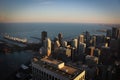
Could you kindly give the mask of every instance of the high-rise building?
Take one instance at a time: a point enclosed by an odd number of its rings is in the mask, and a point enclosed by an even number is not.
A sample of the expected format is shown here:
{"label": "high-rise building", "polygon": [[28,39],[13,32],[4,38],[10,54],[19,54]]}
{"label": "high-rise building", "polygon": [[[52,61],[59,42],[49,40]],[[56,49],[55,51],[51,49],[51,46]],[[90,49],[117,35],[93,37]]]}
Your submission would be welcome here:
{"label": "high-rise building", "polygon": [[58,39],[60,43],[60,46],[63,46],[63,40],[62,42],[63,38],[63,37],[62,33],[59,33],[58,35]]}
{"label": "high-rise building", "polygon": [[99,61],[98,57],[88,55],[84,58],[86,59],[86,64],[89,66],[93,66],[97,64],[98,64],[98,59]]}
{"label": "high-rise building", "polygon": [[78,54],[85,53],[86,45],[87,44],[81,42],[79,43]]}
{"label": "high-rise building", "polygon": [[113,27],[112,30],[112,37],[113,39],[117,39],[120,38],[120,28],[116,27]]}
{"label": "high-rise building", "polygon": [[42,31],[41,36],[42,47],[44,45],[44,41],[47,37],[47,32],[46,31]]}
{"label": "high-rise building", "polygon": [[58,40],[56,41],[55,41],[54,45],[54,49],[56,49],[60,47],[60,44]]}
{"label": "high-rise building", "polygon": [[96,46],[96,36],[92,36],[92,44],[91,42],[92,45],[90,46]]}
{"label": "high-rise building", "polygon": [[79,54],[80,43],[84,43],[84,35],[80,35],[78,38],[78,42],[77,47],[78,45],[77,49],[78,47],[77,52]]}
{"label": "high-rise building", "polygon": [[85,70],[78,69],[73,67],[74,66],[66,65],[65,64],[65,63],[61,61],[49,58],[43,58],[39,60],[32,60],[32,66],[33,80],[85,80]]}
{"label": "high-rise building", "polygon": [[45,44],[46,56],[50,56],[51,52],[51,40],[48,38],[45,39]]}
{"label": "high-rise building", "polygon": [[39,50],[39,52],[40,54],[45,56],[46,54],[45,55],[46,51],[45,53],[45,48],[43,47],[42,46]]}
{"label": "high-rise building", "polygon": [[72,42],[71,46],[75,48],[76,50],[78,46],[78,39],[73,39]]}
{"label": "high-rise building", "polygon": [[107,28],[106,37],[111,37],[112,35],[112,30],[108,29]]}
{"label": "high-rise building", "polygon": [[80,35],[78,38],[78,41],[84,43],[84,35]]}
{"label": "high-rise building", "polygon": [[67,41],[63,41],[63,47],[67,47]]}
{"label": "high-rise building", "polygon": [[87,31],[84,33],[86,41],[88,41],[90,38],[90,33]]}
{"label": "high-rise building", "polygon": [[105,36],[103,35],[95,35],[96,37],[96,44],[97,46],[101,44],[101,43],[105,43]]}
{"label": "high-rise building", "polygon": [[73,48],[71,48],[71,60],[73,61],[75,57],[76,50],[73,46]]}
{"label": "high-rise building", "polygon": [[120,49],[120,39],[116,40],[115,39],[111,39],[110,44],[110,49],[114,52],[118,52]]}
{"label": "high-rise building", "polygon": [[100,48],[99,50],[98,48],[94,50],[93,56],[99,57],[101,52],[100,53]]}
{"label": "high-rise building", "polygon": [[91,46],[86,49],[86,54],[89,55],[93,56],[94,51],[95,47],[93,46]]}
{"label": "high-rise building", "polygon": [[106,37],[105,39],[105,43],[109,44],[108,45],[108,47],[109,47],[111,39],[110,37]]}
{"label": "high-rise building", "polygon": [[[108,65],[112,63],[111,62],[109,59],[111,54],[110,50],[111,52],[110,47],[108,47],[102,46],[101,49],[100,62],[101,63],[104,65]],[[112,60],[112,59],[111,58],[111,60]]]}

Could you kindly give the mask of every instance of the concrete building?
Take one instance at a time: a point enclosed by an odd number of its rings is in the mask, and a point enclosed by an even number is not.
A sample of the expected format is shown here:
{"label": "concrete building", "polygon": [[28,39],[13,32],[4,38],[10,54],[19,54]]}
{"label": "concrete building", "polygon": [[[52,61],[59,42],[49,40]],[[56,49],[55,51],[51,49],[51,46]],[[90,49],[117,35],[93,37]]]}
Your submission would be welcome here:
{"label": "concrete building", "polygon": [[56,49],[60,47],[60,44],[58,40],[56,41],[55,41],[54,45],[54,49]]}
{"label": "concrete building", "polygon": [[72,42],[71,46],[75,48],[76,50],[78,46],[78,39],[73,39]]}
{"label": "concrete building", "polygon": [[78,38],[78,46],[77,49],[78,47],[77,52],[79,55],[80,43],[84,43],[84,35],[80,35]]}
{"label": "concrete building", "polygon": [[61,47],[62,45],[63,47],[63,37],[62,33],[60,33],[58,35],[58,39]]}
{"label": "concrete building", "polygon": [[46,48],[42,47],[39,49],[39,53],[43,55],[47,55],[45,53],[45,49]]}
{"label": "concrete building", "polygon": [[[112,61],[110,61],[111,52],[109,51],[111,51],[110,48],[111,47],[108,47],[102,46],[101,49],[100,62],[101,63],[104,65],[108,65],[112,63]],[[111,58],[111,60],[112,60],[112,59]]]}
{"label": "concrete building", "polygon": [[88,55],[85,57],[86,63],[88,66],[93,66],[97,64],[98,64],[98,57]]}
{"label": "concrete building", "polygon": [[113,52],[117,51],[117,53],[120,49],[120,40],[118,39],[119,40],[112,39],[110,42],[110,47]]}
{"label": "concrete building", "polygon": [[96,45],[100,45],[101,43],[105,43],[105,36],[103,35],[95,35],[96,37]]}
{"label": "concrete building", "polygon": [[47,58],[43,58],[39,60],[32,60],[32,66],[33,80],[85,80],[85,71],[83,70],[78,69],[73,67],[69,65],[70,66],[66,65],[65,64],[65,63],[61,61],[53,59]]}
{"label": "concrete building", "polygon": [[94,50],[93,56],[99,57],[101,52],[100,49],[98,49],[98,48]]}
{"label": "concrete building", "polygon": [[67,41],[63,41],[63,47],[67,47]]}
{"label": "concrete building", "polygon": [[109,44],[108,45],[109,48],[111,39],[110,37],[106,37],[105,39],[105,43]]}
{"label": "concrete building", "polygon": [[78,54],[85,53],[86,45],[87,44],[81,42],[79,43]]}
{"label": "concrete building", "polygon": [[95,47],[93,46],[91,46],[86,49],[86,54],[89,55],[93,56]]}
{"label": "concrete building", "polygon": [[112,37],[113,39],[117,39],[120,38],[120,28],[116,27],[113,27],[112,30]]}
{"label": "concrete building", "polygon": [[80,35],[78,38],[78,44],[80,42],[84,43],[84,35]]}
{"label": "concrete building", "polygon": [[47,37],[47,32],[46,31],[42,31],[41,34],[41,38],[42,46],[44,43],[44,41]]}
{"label": "concrete building", "polygon": [[96,46],[96,36],[92,36],[92,41],[91,46]]}
{"label": "concrete building", "polygon": [[72,51],[71,48],[59,47],[61,48],[58,48],[54,50],[54,54],[53,55],[55,59],[57,59],[61,60],[65,62],[71,60],[72,55]]}
{"label": "concrete building", "polygon": [[107,29],[106,33],[106,37],[111,37],[112,35],[112,30],[111,29]]}
{"label": "concrete building", "polygon": [[48,38],[46,38],[45,41],[45,46],[44,46],[46,51],[45,51],[47,56],[50,56],[51,52],[51,40]]}

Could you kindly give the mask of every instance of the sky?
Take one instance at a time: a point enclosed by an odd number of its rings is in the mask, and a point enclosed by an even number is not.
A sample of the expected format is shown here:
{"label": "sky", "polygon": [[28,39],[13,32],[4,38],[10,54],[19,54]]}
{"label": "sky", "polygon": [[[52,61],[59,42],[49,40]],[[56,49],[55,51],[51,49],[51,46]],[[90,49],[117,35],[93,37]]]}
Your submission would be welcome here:
{"label": "sky", "polygon": [[120,0],[0,0],[0,22],[65,22],[82,23],[105,23],[116,24],[120,24]]}

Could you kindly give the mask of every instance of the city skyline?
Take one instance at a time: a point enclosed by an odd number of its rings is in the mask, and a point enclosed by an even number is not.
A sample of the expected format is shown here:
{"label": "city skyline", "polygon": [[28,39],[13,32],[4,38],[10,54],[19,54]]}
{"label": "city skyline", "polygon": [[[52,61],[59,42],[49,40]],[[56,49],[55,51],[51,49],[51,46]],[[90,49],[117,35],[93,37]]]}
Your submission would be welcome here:
{"label": "city skyline", "polygon": [[0,22],[64,22],[81,23],[105,23],[116,24],[120,24],[120,1],[118,0],[90,0],[92,1],[86,0],[18,0],[20,1],[12,0],[1,0],[0,3]]}

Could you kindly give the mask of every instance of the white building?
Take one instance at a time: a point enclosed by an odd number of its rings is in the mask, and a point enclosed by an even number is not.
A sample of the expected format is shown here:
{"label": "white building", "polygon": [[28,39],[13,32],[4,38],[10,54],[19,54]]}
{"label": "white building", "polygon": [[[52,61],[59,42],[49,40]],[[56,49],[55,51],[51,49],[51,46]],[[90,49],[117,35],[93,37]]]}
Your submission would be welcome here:
{"label": "white building", "polygon": [[61,61],[53,59],[47,58],[43,58],[39,60],[32,60],[32,66],[33,80],[85,80],[85,71],[83,70],[78,69],[71,66],[65,65],[65,63]]}
{"label": "white building", "polygon": [[45,50],[47,56],[50,56],[51,52],[51,40],[48,38],[46,38],[45,41],[45,48],[46,52]]}
{"label": "white building", "polygon": [[54,43],[54,49],[55,49],[60,47],[60,44],[58,40]]}
{"label": "white building", "polygon": [[78,38],[78,41],[84,43],[84,35],[81,34]]}
{"label": "white building", "polygon": [[67,41],[63,41],[63,47],[67,47]]}
{"label": "white building", "polygon": [[77,48],[78,46],[78,39],[73,39],[72,43],[72,47]]}

